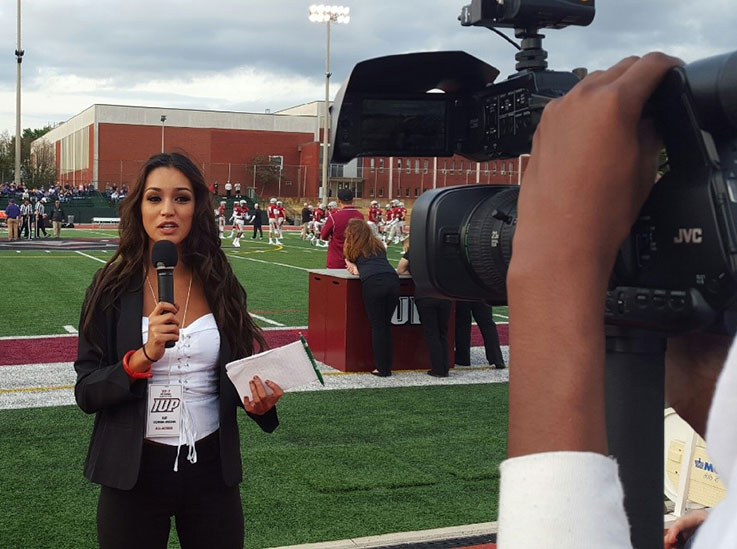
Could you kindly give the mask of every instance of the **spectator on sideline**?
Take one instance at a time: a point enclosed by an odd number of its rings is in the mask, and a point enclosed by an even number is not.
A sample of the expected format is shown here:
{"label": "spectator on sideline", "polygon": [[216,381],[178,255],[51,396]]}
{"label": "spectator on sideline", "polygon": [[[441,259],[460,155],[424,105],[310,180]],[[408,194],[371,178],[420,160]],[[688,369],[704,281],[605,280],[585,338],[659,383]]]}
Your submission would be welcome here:
{"label": "spectator on sideline", "polygon": [[352,191],[347,188],[338,190],[338,199],[341,209],[334,210],[329,215],[320,235],[321,240],[325,241],[329,240],[326,261],[326,268],[336,268],[341,269],[345,267],[343,252],[344,240],[344,233],[350,219],[364,219],[363,215],[352,204],[354,196]]}
{"label": "spectator on sideline", "polygon": [[308,230],[309,225],[313,217],[312,210],[307,202],[303,203],[303,208],[301,212],[301,220],[302,226],[301,235],[301,240],[305,240],[307,238]]}
{"label": "spectator on sideline", "polygon": [[232,195],[232,184],[229,179],[224,186],[226,194],[226,199],[230,199]]}
{"label": "spectator on sideline", "polygon": [[19,233],[18,229],[19,227],[20,207],[15,202],[15,198],[10,198],[9,203],[5,210],[5,213],[7,217],[8,233],[8,241],[19,240]]}
{"label": "spectator on sideline", "polygon": [[[643,108],[667,71],[679,62],[661,53],[624,59],[607,70],[591,73],[566,95],[547,104],[533,140],[530,162],[524,175],[518,205],[519,219],[514,239],[514,252],[507,275],[513,366],[510,371],[508,460],[501,464],[498,546],[502,549],[537,547],[583,547],[632,548],[617,463],[608,457],[604,400],[605,358],[604,310],[607,287],[616,257],[654,183],[661,143],[650,120],[642,118]],[[665,376],[666,400],[699,434],[705,432],[709,453],[727,488],[727,495],[698,529],[693,549],[732,549],[737,546],[737,493],[734,486],[737,461],[734,422],[737,393],[737,348],[729,335],[698,333],[668,339]],[[571,150],[576,150],[577,162],[560,161]]]}
{"label": "spectator on sideline", "polygon": [[505,363],[500,346],[497,328],[493,320],[492,307],[480,301],[472,302],[459,300],[455,302],[455,342],[454,363],[459,366],[470,366],[471,328],[471,316],[475,319],[483,338],[487,363],[497,369],[505,369]]}
{"label": "spectator on sideline", "polygon": [[[175,153],[154,155],[143,166],[131,196],[121,204],[120,246],[107,263],[96,273],[86,295],[81,313],[75,388],[76,402],[83,411],[97,414],[84,470],[87,478],[101,486],[97,510],[98,542],[103,549],[130,547],[165,549],[173,515],[181,547],[244,547],[244,519],[239,489],[242,473],[237,417],[239,406],[267,433],[279,426],[275,405],[283,393],[277,384],[254,377],[250,382],[254,397],[240,400],[224,369],[227,362],[253,354],[256,341],[263,349],[263,336],[246,311],[246,293],[235,276],[221,247],[217,229],[212,221],[211,197],[198,167],[186,157]],[[175,304],[157,300],[156,275],[150,263],[153,244],[165,239],[177,246],[178,260],[172,274]],[[172,437],[146,429],[152,420],[148,399],[156,395],[161,403],[176,398],[181,412],[179,423],[171,416]],[[176,345],[166,350],[168,341]]]}
{"label": "spectator on sideline", "polygon": [[237,181],[234,185],[235,197],[239,199],[241,198],[241,184],[238,182]]}
{"label": "spectator on sideline", "polygon": [[64,211],[59,200],[56,200],[53,207],[51,215],[51,219],[53,228],[54,238],[59,238],[62,224],[66,216]]}
{"label": "spectator on sideline", "polygon": [[391,376],[393,357],[393,346],[391,330],[391,319],[398,304],[400,288],[398,275],[387,259],[385,246],[363,219],[351,219],[348,223],[345,233],[344,251],[346,268],[352,274],[360,277],[364,306],[371,327],[372,339],[372,346],[375,368],[370,374],[381,377]]}
{"label": "spectator on sideline", "polygon": [[254,203],[254,209],[252,213],[253,227],[253,234],[251,238],[255,240],[258,232],[261,240],[263,240],[262,221],[262,211],[260,208],[258,203]]}

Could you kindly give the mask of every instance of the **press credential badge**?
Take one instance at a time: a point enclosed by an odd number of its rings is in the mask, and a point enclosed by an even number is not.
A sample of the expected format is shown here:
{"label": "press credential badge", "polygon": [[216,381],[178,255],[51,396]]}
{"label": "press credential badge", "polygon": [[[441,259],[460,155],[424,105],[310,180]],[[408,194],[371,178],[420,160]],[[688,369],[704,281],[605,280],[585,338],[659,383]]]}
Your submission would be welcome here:
{"label": "press credential badge", "polygon": [[148,391],[147,425],[146,432],[146,437],[179,437],[181,425],[182,386],[178,384],[173,385],[155,384],[149,384]]}

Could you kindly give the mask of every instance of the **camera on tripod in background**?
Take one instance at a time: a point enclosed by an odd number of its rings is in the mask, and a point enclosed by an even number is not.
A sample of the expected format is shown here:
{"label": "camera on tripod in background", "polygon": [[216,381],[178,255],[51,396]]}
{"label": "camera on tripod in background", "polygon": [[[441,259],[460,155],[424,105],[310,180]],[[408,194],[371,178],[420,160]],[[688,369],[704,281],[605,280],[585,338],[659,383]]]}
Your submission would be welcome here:
{"label": "camera on tripod in background", "polygon": [[[646,106],[644,116],[652,117],[665,143],[668,161],[663,178],[656,184],[620,253],[612,276],[606,311],[607,323],[671,334],[707,328],[734,331],[723,321],[737,300],[737,51],[699,61],[671,70]],[[548,101],[565,94],[580,80],[571,72],[549,71],[540,29],[591,24],[595,11],[594,0],[473,0],[458,17],[463,26],[511,27],[521,42],[514,76],[495,84],[499,70],[463,52],[436,52],[388,56],[358,63],[336,97],[333,118],[333,161],[344,162],[358,156],[463,156],[478,162],[529,154],[533,135]],[[425,292],[456,299],[485,300],[495,306],[506,302],[505,282],[517,217],[518,186],[472,185],[425,191],[415,203],[410,224],[414,283]]]}

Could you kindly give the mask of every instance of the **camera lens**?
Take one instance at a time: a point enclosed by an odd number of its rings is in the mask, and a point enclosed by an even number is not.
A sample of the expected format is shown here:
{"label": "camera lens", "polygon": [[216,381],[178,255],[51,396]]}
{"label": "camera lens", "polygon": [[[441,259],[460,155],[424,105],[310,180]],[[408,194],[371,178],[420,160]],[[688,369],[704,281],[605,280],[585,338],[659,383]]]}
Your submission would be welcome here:
{"label": "camera lens", "polygon": [[496,194],[481,202],[471,211],[462,227],[464,250],[466,262],[476,280],[494,295],[494,299],[506,299],[506,276],[512,253],[512,242],[516,226],[517,202],[520,188],[514,187]]}

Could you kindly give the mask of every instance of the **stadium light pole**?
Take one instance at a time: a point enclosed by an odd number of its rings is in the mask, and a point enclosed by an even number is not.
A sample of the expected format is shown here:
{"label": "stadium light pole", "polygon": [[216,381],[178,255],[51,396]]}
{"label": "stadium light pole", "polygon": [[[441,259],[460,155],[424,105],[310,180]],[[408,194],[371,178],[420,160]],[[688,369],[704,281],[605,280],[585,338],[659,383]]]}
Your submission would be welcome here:
{"label": "stadium light pole", "polygon": [[323,153],[322,176],[322,199],[327,204],[328,194],[328,175],[329,153],[329,86],[331,74],[330,69],[330,23],[346,24],[350,22],[350,8],[346,6],[334,5],[321,5],[311,5],[309,8],[309,20],[314,23],[326,23],[325,91],[323,126]]}
{"label": "stadium light pole", "polygon": [[164,127],[167,116],[162,114],[160,119],[161,121],[162,126],[161,139],[161,152],[163,155],[164,151]]}
{"label": "stadium light pole", "polygon": [[16,187],[20,186],[21,180],[21,173],[20,169],[21,163],[21,68],[24,52],[21,48],[21,0],[17,0],[17,49],[14,51],[17,59],[17,78],[16,101],[16,130],[15,153],[15,170],[14,179]]}

